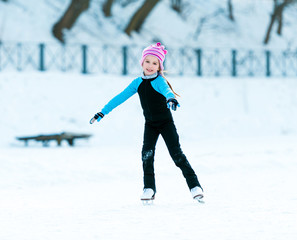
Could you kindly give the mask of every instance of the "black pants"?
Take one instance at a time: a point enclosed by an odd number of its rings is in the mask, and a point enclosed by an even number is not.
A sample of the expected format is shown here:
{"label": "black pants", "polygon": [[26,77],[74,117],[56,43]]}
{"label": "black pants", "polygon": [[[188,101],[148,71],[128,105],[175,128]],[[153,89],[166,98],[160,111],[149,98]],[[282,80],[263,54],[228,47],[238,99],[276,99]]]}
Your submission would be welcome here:
{"label": "black pants", "polygon": [[173,120],[170,120],[157,125],[148,123],[145,124],[144,137],[142,153],[142,157],[144,177],[144,188],[152,188],[156,192],[155,180],[154,167],[154,160],[155,148],[159,135],[161,134],[165,142],[171,156],[176,166],[180,168],[189,188],[190,189],[197,186],[201,187],[201,186],[195,173],[188,161],[186,157],[183,153],[180,146],[179,139]]}

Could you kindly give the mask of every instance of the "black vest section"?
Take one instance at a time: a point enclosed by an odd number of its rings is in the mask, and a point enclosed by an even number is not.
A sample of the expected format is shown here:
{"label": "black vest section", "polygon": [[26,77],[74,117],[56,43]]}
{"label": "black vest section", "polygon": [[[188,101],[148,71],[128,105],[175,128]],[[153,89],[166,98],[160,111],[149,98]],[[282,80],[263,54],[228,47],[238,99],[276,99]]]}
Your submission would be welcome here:
{"label": "black vest section", "polygon": [[170,110],[167,107],[166,98],[161,94],[154,89],[151,84],[151,81],[153,81],[158,77],[151,79],[143,79],[142,83],[140,84],[138,88],[138,92],[142,108],[143,108],[143,112],[146,122],[151,123],[159,123],[161,122],[173,120],[172,117]]}

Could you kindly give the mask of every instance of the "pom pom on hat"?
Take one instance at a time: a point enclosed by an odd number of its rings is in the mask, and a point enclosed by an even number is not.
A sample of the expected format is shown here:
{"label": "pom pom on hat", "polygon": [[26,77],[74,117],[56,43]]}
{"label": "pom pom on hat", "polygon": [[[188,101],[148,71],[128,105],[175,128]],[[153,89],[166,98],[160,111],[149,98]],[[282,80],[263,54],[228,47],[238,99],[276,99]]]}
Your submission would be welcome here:
{"label": "pom pom on hat", "polygon": [[161,45],[160,41],[159,43],[158,41],[155,45],[151,45],[143,50],[142,55],[142,57],[140,61],[141,67],[147,55],[151,55],[157,57],[159,61],[160,65],[160,69],[162,72],[163,68],[164,70],[163,63],[165,59],[165,55],[167,54],[167,50],[165,50],[165,46]]}

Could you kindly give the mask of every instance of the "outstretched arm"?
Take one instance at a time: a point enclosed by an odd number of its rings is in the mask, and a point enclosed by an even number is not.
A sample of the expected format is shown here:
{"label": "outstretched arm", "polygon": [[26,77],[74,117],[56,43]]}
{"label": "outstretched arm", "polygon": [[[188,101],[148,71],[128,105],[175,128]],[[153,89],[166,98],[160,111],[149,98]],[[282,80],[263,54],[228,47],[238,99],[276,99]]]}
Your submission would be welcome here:
{"label": "outstretched arm", "polygon": [[98,123],[103,117],[109,113],[115,108],[124,102],[136,93],[141,80],[141,79],[138,78],[133,81],[120,93],[113,98],[105,105],[101,111],[101,112],[96,113],[94,117],[90,120],[90,124],[94,123],[97,119]]}

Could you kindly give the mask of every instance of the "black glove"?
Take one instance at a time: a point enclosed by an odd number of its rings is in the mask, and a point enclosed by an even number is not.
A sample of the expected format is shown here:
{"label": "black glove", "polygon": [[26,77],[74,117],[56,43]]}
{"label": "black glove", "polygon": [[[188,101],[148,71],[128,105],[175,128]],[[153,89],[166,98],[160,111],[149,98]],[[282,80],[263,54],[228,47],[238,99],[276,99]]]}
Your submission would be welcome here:
{"label": "black glove", "polygon": [[177,100],[173,98],[171,98],[167,100],[167,106],[170,110],[170,108],[174,111],[176,111],[177,107],[181,107],[180,106]]}
{"label": "black glove", "polygon": [[101,112],[99,112],[95,114],[94,117],[90,120],[90,124],[92,124],[97,120],[98,123],[104,116],[105,115]]}

